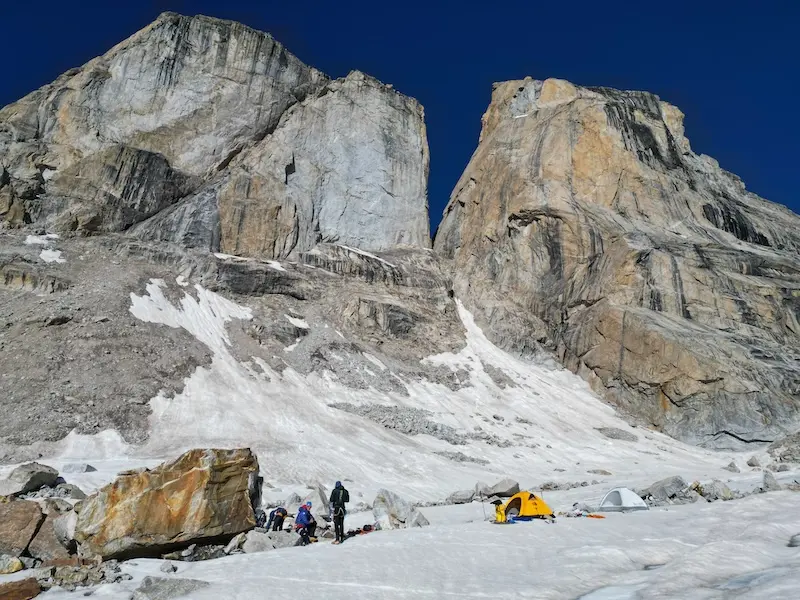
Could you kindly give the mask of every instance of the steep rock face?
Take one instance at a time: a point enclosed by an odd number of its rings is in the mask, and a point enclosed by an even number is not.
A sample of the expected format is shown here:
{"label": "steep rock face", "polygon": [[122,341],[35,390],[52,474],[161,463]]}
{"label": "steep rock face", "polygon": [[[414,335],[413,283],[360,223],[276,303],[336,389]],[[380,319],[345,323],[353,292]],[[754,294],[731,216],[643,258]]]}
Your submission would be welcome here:
{"label": "steep rock face", "polygon": [[278,259],[313,248],[317,243],[336,242],[379,252],[400,245],[430,247],[426,190],[429,161],[422,107],[414,100],[357,71],[344,79],[333,81],[301,103],[288,110],[274,131],[232,161],[219,177],[183,203],[137,228],[134,233],[140,239],[173,241],[192,246],[207,247],[235,255]]}
{"label": "steep rock face", "polygon": [[423,111],[417,102],[358,72],[336,82],[295,58],[270,36],[233,22],[165,13],[150,25],[104,54],[0,111],[0,219],[16,227],[32,221],[53,230],[85,233],[125,231],[150,218],[134,232],[140,239],[173,241],[189,246],[267,258],[308,250],[320,241],[330,241],[382,251],[400,244],[430,247],[426,193],[428,160]]}
{"label": "steep rock face", "polygon": [[693,154],[683,131],[682,112],[649,93],[578,87],[562,80],[525,80],[497,84],[483,122],[480,143],[447,206],[434,248],[455,262],[455,290],[475,311],[493,340],[518,351],[533,351],[536,340],[555,350],[565,365],[588,380],[605,397],[628,412],[678,438],[719,447],[755,440],[770,440],[799,421],[800,404],[800,217],[745,190],[743,183],[707,156]]}
{"label": "steep rock face", "polygon": [[237,23],[204,17],[187,17],[165,12],[152,24],[80,68],[70,70],[53,82],[0,111],[0,146],[10,154],[8,162],[13,177],[27,182],[38,174],[42,180],[82,158],[110,146],[124,144],[161,155],[177,170],[199,176],[216,167],[245,140],[263,134],[276,125],[285,109],[328,80],[323,74],[303,64],[270,36]]}

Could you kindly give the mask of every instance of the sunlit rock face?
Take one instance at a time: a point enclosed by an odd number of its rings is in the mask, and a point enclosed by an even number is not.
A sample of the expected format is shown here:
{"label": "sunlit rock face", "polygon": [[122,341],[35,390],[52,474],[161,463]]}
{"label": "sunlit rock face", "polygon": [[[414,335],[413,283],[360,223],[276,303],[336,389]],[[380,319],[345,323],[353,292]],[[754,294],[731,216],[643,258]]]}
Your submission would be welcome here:
{"label": "sunlit rock face", "polygon": [[579,87],[565,81],[527,79],[496,84],[483,124],[479,145],[452,195],[435,240],[435,251],[455,260],[455,291],[477,315],[496,343],[525,352],[539,342],[555,350],[565,366],[586,378],[598,392],[628,413],[681,439],[717,447],[773,438],[797,425],[800,397],[800,217],[745,190],[744,184],[708,156],[693,154],[683,129],[683,113],[650,93]]}

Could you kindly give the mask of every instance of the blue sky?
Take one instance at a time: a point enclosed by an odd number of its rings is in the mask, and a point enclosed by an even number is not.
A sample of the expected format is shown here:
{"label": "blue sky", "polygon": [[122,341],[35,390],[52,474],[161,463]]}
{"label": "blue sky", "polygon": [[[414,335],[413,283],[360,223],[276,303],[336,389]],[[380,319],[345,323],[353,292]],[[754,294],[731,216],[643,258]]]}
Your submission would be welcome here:
{"label": "blue sky", "polygon": [[302,60],[335,77],[357,68],[420,100],[425,107],[431,153],[429,198],[434,229],[452,188],[476,147],[481,115],[489,102],[492,82],[531,76],[535,78],[560,77],[580,84],[649,90],[686,112],[686,129],[694,150],[714,156],[723,167],[741,176],[750,190],[800,212],[800,197],[797,192],[800,128],[797,105],[800,82],[799,3],[795,1],[725,2],[715,0],[687,2],[609,2],[574,0],[570,2],[443,2],[411,0],[388,2],[306,0],[302,2],[210,1],[60,2],[42,1],[4,5],[0,25],[0,106],[10,102],[101,53],[151,21],[164,10],[234,19],[271,33]]}

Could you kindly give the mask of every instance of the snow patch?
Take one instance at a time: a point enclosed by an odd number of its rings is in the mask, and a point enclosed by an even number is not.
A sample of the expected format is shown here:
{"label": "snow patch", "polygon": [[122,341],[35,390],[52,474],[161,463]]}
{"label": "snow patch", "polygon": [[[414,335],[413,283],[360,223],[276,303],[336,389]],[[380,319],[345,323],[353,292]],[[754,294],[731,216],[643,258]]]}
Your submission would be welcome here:
{"label": "snow patch", "polygon": [[42,236],[38,235],[28,235],[24,242],[27,245],[46,245],[50,244],[53,239],[58,239],[58,234],[47,234]]}
{"label": "snow patch", "polygon": [[271,260],[266,260],[268,261],[265,261],[269,267],[275,270],[280,271],[286,272],[286,269],[282,266],[280,262]]}
{"label": "snow patch", "polygon": [[310,329],[309,324],[305,320],[287,315],[283,315],[287,320],[296,327],[303,329]]}
{"label": "snow patch", "polygon": [[382,370],[382,371],[387,369],[386,365],[376,357],[368,353],[364,352],[362,354],[364,358],[368,360]]}
{"label": "snow patch", "polygon": [[39,257],[42,260],[47,263],[65,263],[66,261],[62,256],[62,251],[46,248],[41,250]]}
{"label": "snow patch", "polygon": [[241,261],[243,262],[249,260],[243,257],[222,253],[214,253],[214,256],[220,259],[225,260],[230,260]]}
{"label": "snow patch", "polygon": [[[472,488],[476,481],[494,482],[504,477],[515,477],[526,490],[549,480],[572,481],[591,480],[588,469],[605,469],[614,473],[613,484],[639,489],[669,475],[681,474],[687,480],[730,477],[722,468],[731,458],[688,446],[655,432],[641,431],[637,442],[618,442],[601,435],[597,427],[628,428],[613,410],[592,393],[585,382],[564,369],[518,359],[490,343],[461,304],[457,305],[466,333],[466,345],[460,352],[435,355],[425,361],[456,373],[460,386],[410,376],[402,379],[402,392],[379,392],[370,386],[350,387],[327,370],[303,374],[286,365],[280,372],[263,361],[240,362],[231,350],[225,324],[234,319],[251,319],[251,311],[198,286],[173,303],[165,297],[165,282],[151,280],[142,296],[131,294],[130,312],[140,320],[183,328],[209,347],[213,354],[211,364],[197,368],[174,398],[161,393],[151,400],[150,435],[145,445],[136,449],[139,458],[170,458],[189,448],[250,446],[260,455],[269,456],[269,482],[354,481],[351,492],[360,491],[367,499],[384,486],[411,500],[441,500],[455,490]],[[408,435],[353,413],[331,407],[337,403],[358,406],[381,405],[425,411],[431,421],[455,429],[463,442],[458,445],[431,435]],[[487,464],[454,462],[435,453],[455,450],[486,460]],[[502,369],[514,384],[501,387],[485,371],[484,364]],[[606,487],[573,489],[575,501],[604,494]],[[98,447],[97,452],[106,457],[115,450]],[[376,377],[398,376],[387,368]],[[493,419],[494,414],[504,414],[504,423]],[[351,354],[343,353],[340,360],[352,360]],[[88,463],[95,456],[82,456]]]}
{"label": "snow patch", "polygon": [[240,306],[198,285],[194,286],[197,293],[198,300],[186,293],[182,299],[180,308],[173,306],[164,296],[162,288],[166,287],[163,280],[152,279],[146,287],[147,296],[140,296],[130,293],[131,303],[130,312],[135,317],[146,322],[159,323],[175,328],[183,328],[209,347],[214,352],[226,352],[225,347],[231,345],[224,325],[234,318],[248,320],[252,318],[251,309]]}
{"label": "snow patch", "polygon": [[383,263],[392,268],[397,268],[397,266],[373,254],[356,248],[340,244],[336,244],[340,247],[357,254],[377,260]]}
{"label": "snow patch", "polygon": [[180,275],[176,277],[176,284],[182,287],[187,287],[189,284],[185,276],[181,275]]}

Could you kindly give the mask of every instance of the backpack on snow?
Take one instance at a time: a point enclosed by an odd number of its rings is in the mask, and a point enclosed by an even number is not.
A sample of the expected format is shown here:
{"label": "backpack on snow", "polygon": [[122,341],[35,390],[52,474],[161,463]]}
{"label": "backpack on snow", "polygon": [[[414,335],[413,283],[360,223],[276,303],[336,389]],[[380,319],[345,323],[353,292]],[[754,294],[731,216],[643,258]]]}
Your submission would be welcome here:
{"label": "backpack on snow", "polygon": [[267,514],[262,509],[257,509],[255,512],[256,527],[263,528],[266,526],[267,518]]}

